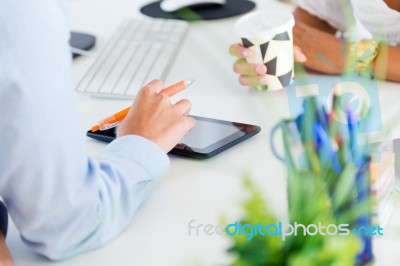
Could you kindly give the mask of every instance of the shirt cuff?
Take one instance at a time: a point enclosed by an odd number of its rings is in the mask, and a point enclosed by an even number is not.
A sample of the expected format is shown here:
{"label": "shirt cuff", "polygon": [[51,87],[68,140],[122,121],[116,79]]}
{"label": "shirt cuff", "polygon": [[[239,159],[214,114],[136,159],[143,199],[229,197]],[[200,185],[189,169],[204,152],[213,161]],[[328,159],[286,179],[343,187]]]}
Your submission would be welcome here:
{"label": "shirt cuff", "polygon": [[120,137],[111,142],[106,148],[103,155],[107,155],[109,160],[117,164],[123,164],[123,167],[127,170],[136,171],[139,164],[149,175],[149,179],[160,178],[165,175],[168,170],[170,165],[170,161],[166,153],[155,143],[143,137],[136,135],[125,135],[127,136]]}

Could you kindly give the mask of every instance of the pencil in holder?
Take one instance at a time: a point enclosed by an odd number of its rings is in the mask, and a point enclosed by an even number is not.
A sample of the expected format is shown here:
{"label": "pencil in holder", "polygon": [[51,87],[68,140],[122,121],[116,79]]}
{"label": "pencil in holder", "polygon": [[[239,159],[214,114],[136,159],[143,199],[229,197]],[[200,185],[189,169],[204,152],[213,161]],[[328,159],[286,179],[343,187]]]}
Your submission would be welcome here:
{"label": "pencil in holder", "polygon": [[[299,222],[305,224],[326,223],[345,224],[349,225],[349,236],[361,240],[362,245],[361,250],[355,258],[355,264],[362,265],[372,260],[372,242],[368,230],[371,224],[370,174],[369,165],[371,160],[369,146],[362,143],[357,125],[357,116],[344,106],[340,106],[341,100],[339,96],[333,95],[331,112],[327,112],[315,97],[304,98],[303,111],[296,118],[281,120],[272,130],[270,143],[272,151],[276,157],[284,163],[287,169],[288,179],[287,183],[289,218],[290,223]],[[277,151],[275,138],[279,130],[281,131],[283,150],[282,154]],[[345,120],[337,119],[338,115],[345,115]],[[325,241],[323,237],[313,239],[313,241]],[[347,121],[347,124],[338,121]],[[310,240],[303,239],[305,243]]]}

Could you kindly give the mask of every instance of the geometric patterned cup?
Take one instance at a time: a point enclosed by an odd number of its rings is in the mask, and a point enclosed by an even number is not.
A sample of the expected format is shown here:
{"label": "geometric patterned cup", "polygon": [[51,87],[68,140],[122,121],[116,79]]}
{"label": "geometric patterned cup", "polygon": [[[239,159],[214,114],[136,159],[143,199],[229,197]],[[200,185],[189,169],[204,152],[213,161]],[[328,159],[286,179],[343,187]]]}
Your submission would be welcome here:
{"label": "geometric patterned cup", "polygon": [[287,10],[264,10],[252,12],[241,17],[235,24],[235,31],[241,38],[243,46],[250,49],[256,55],[252,58],[246,59],[248,63],[263,63],[267,68],[267,86],[262,86],[256,87],[260,90],[278,90],[287,86],[293,82],[294,74],[293,67],[294,63],[293,46],[293,36],[292,29],[295,23],[293,15]]}

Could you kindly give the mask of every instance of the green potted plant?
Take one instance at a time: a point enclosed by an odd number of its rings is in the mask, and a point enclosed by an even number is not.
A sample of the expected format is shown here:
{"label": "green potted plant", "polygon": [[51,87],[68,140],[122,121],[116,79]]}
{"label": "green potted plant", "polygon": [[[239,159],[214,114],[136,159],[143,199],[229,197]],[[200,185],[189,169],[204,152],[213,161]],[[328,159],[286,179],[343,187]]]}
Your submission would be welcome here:
{"label": "green potted plant", "polygon": [[[231,237],[232,244],[228,252],[233,255],[234,260],[233,265],[239,266],[276,265],[305,266],[320,265],[352,265],[365,263],[371,259],[371,237],[358,233],[358,227],[369,227],[370,215],[369,175],[368,165],[369,161],[368,146],[353,146],[357,133],[357,128],[351,117],[347,117],[349,124],[342,125],[332,120],[322,120],[328,117],[335,117],[325,113],[323,108],[319,107],[315,98],[309,98],[305,100],[303,113],[295,119],[282,121],[276,128],[282,130],[285,155],[281,158],[285,163],[287,170],[288,221],[282,223],[269,209],[262,194],[247,176],[244,184],[250,195],[248,199],[243,203],[243,214],[238,223],[244,227],[241,233],[226,231]],[[301,144],[303,152],[299,158],[295,159],[291,152],[297,144]],[[245,231],[251,228],[242,225],[254,225],[251,240]],[[333,104],[332,112],[336,111],[340,99],[336,98]],[[293,127],[298,128],[299,136],[291,138],[293,134]],[[296,236],[292,231],[297,225]],[[327,147],[327,142],[331,148]]]}

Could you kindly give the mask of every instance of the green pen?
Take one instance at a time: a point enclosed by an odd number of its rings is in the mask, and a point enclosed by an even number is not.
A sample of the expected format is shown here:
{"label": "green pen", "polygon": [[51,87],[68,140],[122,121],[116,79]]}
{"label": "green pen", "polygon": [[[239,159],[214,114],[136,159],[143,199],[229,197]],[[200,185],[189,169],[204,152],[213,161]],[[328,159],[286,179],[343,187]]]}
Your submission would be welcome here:
{"label": "green pen", "polygon": [[311,169],[319,171],[320,167],[320,163],[315,148],[315,137],[313,131],[313,126],[316,119],[316,97],[309,97],[304,100],[304,110],[302,119],[301,124],[301,129],[303,145],[305,150],[306,156],[308,160],[308,164]]}

